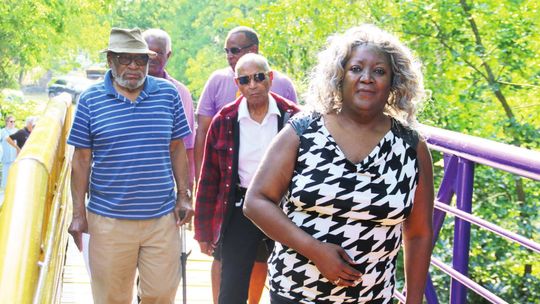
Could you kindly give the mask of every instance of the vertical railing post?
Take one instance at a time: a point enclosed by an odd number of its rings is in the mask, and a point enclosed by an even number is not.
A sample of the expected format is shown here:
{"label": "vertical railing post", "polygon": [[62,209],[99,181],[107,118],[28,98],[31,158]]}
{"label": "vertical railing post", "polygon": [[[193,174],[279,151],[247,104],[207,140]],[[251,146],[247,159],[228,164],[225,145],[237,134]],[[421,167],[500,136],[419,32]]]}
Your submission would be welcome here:
{"label": "vertical railing post", "polygon": [[[455,187],[457,171],[458,159],[455,155],[444,154],[444,174],[438,191],[436,200],[443,203],[449,204],[455,192]],[[433,246],[435,246],[440,231],[443,224],[446,213],[444,211],[436,209],[433,216]],[[430,275],[428,274],[425,291],[425,297],[428,304],[438,304],[438,298]]]}
{"label": "vertical railing post", "polygon": [[[472,200],[474,176],[474,163],[466,159],[460,158],[458,164],[456,191],[456,207],[464,212],[471,213],[472,207]],[[457,217],[455,218],[454,238],[453,263],[453,268],[464,275],[468,275],[469,252],[470,246],[470,223]],[[466,303],[467,288],[457,281],[452,278],[451,286],[450,303],[455,304],[459,304]]]}
{"label": "vertical railing post", "polygon": [[426,282],[425,297],[428,304],[439,304],[438,299],[434,285],[430,275],[428,274],[427,280]]}
{"label": "vertical railing post", "polygon": [[[444,175],[439,188],[436,199],[438,201],[449,205],[456,190],[456,180],[458,168],[458,157],[452,155],[444,154]],[[435,209],[433,219],[433,228],[434,232],[433,241],[434,246],[438,238],[439,233],[443,224],[446,213],[441,210]]]}

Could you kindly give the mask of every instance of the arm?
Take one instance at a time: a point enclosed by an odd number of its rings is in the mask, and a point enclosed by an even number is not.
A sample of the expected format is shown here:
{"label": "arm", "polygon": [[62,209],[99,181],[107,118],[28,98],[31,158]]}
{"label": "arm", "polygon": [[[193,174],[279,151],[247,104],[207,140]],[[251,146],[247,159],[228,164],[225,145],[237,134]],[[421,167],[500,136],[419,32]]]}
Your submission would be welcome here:
{"label": "arm", "polygon": [[88,225],[86,215],[85,199],[89,184],[89,177],[92,159],[92,154],[91,149],[85,148],[75,148],[72,161],[71,182],[71,190],[73,205],[73,212],[72,221],[68,229],[68,231],[72,236],[79,250],[82,251],[82,233],[88,231]]}
{"label": "arm", "polygon": [[17,152],[17,156],[21,150],[15,142],[10,136],[7,136],[5,139],[7,143],[15,148]]}
{"label": "arm", "polygon": [[197,183],[201,175],[200,171],[202,166],[203,157],[205,145],[206,136],[209,129],[210,124],[212,120],[212,117],[197,114],[197,126],[196,133],[194,150],[195,172],[195,179]]}
{"label": "arm", "polygon": [[[194,214],[190,192],[188,192],[189,183],[188,166],[186,152],[183,141],[184,140],[178,139],[176,140],[172,140],[170,144],[170,151],[173,174],[177,188],[177,195],[176,204],[174,212],[174,216],[178,227],[189,222]],[[182,219],[179,215],[183,215]]]}
{"label": "arm", "polygon": [[193,133],[183,138],[184,144],[186,151],[188,162],[189,183],[188,185],[190,190],[193,191],[195,176],[194,152],[195,136],[195,119],[193,107],[193,100],[190,92],[188,88],[184,85],[178,82],[177,88],[182,101],[182,103],[187,121],[192,132]]}
{"label": "arm", "polygon": [[292,178],[299,144],[299,138],[289,124],[278,135],[265,155],[257,172],[248,189],[244,206],[244,214],[249,218],[266,234],[271,238],[291,248],[310,259],[330,282],[341,278],[341,285],[350,286],[355,285],[361,274],[349,265],[353,262],[342,248],[334,244],[320,242],[294,224],[285,214],[278,205],[286,191]]}
{"label": "arm", "polygon": [[415,194],[413,209],[411,214],[405,222],[403,231],[406,286],[406,303],[422,303],[423,296],[432,248],[432,244],[433,230],[432,225],[434,194],[433,185],[433,173],[431,156],[425,142],[421,140],[418,144],[417,152],[419,163],[419,179]]}
{"label": "arm", "polygon": [[194,153],[194,149],[186,149],[186,153],[188,164],[188,178],[189,176],[188,185],[188,189],[190,189],[190,191],[194,191],[195,174]]}
{"label": "arm", "polygon": [[221,178],[218,153],[214,148],[214,144],[218,137],[217,132],[219,122],[216,120],[210,126],[207,138],[205,142],[203,155],[202,168],[197,186],[196,201],[196,209],[194,225],[195,229],[195,238],[199,243],[201,252],[211,256],[214,249],[213,243],[214,239],[213,223],[218,201],[218,196]]}

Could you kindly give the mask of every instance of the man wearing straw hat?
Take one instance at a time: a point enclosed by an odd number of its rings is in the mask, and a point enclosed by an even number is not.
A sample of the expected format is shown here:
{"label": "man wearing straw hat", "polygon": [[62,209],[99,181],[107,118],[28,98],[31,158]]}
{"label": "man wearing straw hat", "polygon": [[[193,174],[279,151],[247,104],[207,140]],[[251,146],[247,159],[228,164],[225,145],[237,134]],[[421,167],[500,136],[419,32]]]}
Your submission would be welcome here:
{"label": "man wearing straw hat", "polygon": [[[68,143],[75,147],[72,163],[72,178],[73,218],[69,231],[78,247],[82,251],[82,233],[89,232],[89,259],[94,303],[131,303],[135,271],[139,271],[140,281],[138,292],[142,303],[173,303],[180,278],[180,239],[178,227],[189,221],[193,214],[188,183],[187,158],[182,138],[191,133],[176,88],[168,81],[147,75],[149,58],[156,55],[150,51],[139,29],[126,29],[112,28],[110,35],[109,45],[105,51],[110,69],[106,74],[104,81],[93,86],[81,95]],[[85,199],[88,193],[88,203],[85,209]]]}

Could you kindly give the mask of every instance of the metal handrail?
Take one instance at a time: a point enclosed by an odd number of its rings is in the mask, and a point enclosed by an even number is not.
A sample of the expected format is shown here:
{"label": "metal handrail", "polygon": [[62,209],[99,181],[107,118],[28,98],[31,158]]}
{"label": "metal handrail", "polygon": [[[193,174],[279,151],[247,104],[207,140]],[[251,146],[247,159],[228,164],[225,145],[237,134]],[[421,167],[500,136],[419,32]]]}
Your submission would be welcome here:
{"label": "metal handrail", "polygon": [[[51,299],[60,295],[52,294],[60,289],[58,287],[61,282],[61,276],[56,275],[61,273],[65,256],[63,251],[67,242],[66,229],[68,225],[67,217],[68,213],[67,211],[71,205],[71,198],[66,190],[70,176],[70,163],[66,161],[64,163],[58,179],[58,187],[54,194],[53,204],[51,210],[51,219],[44,245],[44,255],[42,261],[38,262],[40,267],[40,272],[36,289],[33,303],[36,304],[44,303],[44,299]],[[67,159],[71,159],[73,148],[70,148],[66,153]]]}
{"label": "metal handrail", "polygon": [[431,263],[436,266],[443,271],[463,284],[488,300],[492,303],[502,304],[506,304],[507,302],[492,293],[480,285],[455,270],[436,258],[432,257],[431,259]]}
{"label": "metal handrail", "polygon": [[476,163],[485,165],[536,180],[540,180],[540,152],[494,141],[469,135],[425,125],[421,125],[420,131],[427,139],[430,148],[445,153],[451,154],[471,161]]}
{"label": "metal handrail", "polygon": [[70,169],[69,159],[66,155],[66,139],[71,123],[71,97],[66,94],[57,97],[50,101],[25,145],[10,169],[3,206],[0,215],[0,299],[9,300],[10,303],[58,303],[65,246],[67,241],[66,230],[66,210],[65,184],[70,179],[65,177]]}
{"label": "metal handrail", "polygon": [[[540,152],[496,142],[489,140],[429,126],[421,125],[420,133],[426,137],[430,148],[445,154],[445,174],[441,184],[435,205],[437,211],[434,217],[434,238],[436,238],[442,226],[445,214],[449,213],[455,216],[453,259],[453,268],[432,257],[432,263],[449,275],[452,279],[450,303],[462,303],[466,301],[466,287],[474,291],[492,303],[505,303],[503,300],[478,284],[467,278],[468,268],[470,240],[470,223],[476,225],[537,252],[540,250],[540,244],[472,215],[472,195],[475,163],[481,164],[535,180],[540,180]],[[426,290],[427,303],[439,303],[430,278]],[[449,207],[454,193],[457,198],[456,204],[457,208]]]}
{"label": "metal handrail", "polygon": [[451,207],[443,203],[436,201],[435,204],[435,208],[451,214],[462,219],[467,221],[492,232],[511,241],[518,243],[522,246],[532,250],[540,254],[540,244],[518,234],[505,229],[498,226],[480,218],[470,214],[462,211],[456,208]]}

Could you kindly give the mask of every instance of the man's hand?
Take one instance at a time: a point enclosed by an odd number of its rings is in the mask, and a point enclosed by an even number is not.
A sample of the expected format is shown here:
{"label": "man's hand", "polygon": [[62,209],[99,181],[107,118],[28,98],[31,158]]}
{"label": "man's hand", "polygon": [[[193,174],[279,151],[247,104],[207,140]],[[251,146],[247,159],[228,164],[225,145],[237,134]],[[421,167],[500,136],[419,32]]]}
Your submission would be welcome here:
{"label": "man's hand", "polygon": [[212,256],[213,253],[215,248],[214,247],[211,242],[207,242],[201,241],[199,243],[201,252],[207,255]]}
{"label": "man's hand", "polygon": [[188,195],[179,194],[176,201],[176,205],[174,210],[174,214],[177,226],[179,227],[185,224],[190,222],[194,214],[194,211],[192,206],[191,197]]}
{"label": "man's hand", "polygon": [[85,204],[86,195],[88,191],[89,177],[92,159],[92,153],[91,149],[83,148],[77,148],[76,146],[72,159],[71,186],[71,190],[73,206],[73,214],[72,221],[68,230],[68,231],[72,236],[79,250],[82,251],[82,232],[88,232],[88,226],[86,209]]}
{"label": "man's hand", "polygon": [[88,231],[88,223],[86,217],[87,216],[75,216],[75,214],[70,225],[68,229],[68,231],[72,236],[76,245],[80,252],[81,250],[82,252],[82,232],[87,233]]}

